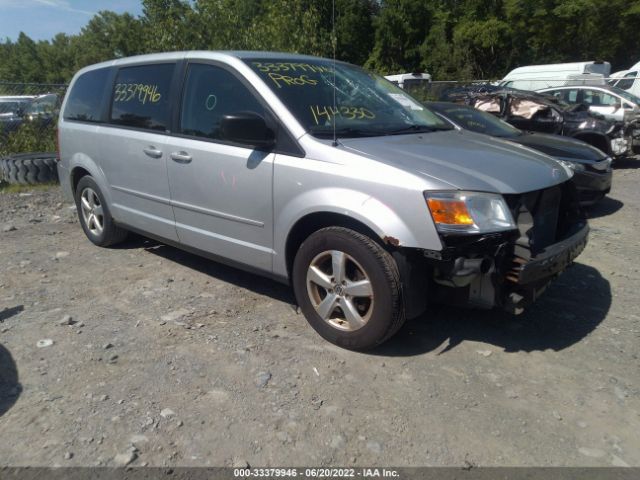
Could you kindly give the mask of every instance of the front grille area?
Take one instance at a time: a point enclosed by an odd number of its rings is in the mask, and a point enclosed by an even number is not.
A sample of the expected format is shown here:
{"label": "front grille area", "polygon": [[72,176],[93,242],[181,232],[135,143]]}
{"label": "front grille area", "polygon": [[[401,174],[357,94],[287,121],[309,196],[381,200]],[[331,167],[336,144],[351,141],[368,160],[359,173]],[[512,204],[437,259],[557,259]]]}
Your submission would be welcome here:
{"label": "front grille area", "polygon": [[506,195],[505,197],[518,227],[519,235],[513,246],[513,254],[506,256],[512,260],[506,266],[505,276],[510,282],[518,283],[519,273],[523,266],[544,252],[546,248],[567,238],[584,226],[585,218],[579,206],[577,193],[572,182],[566,182],[556,186],[541,190],[518,195]]}

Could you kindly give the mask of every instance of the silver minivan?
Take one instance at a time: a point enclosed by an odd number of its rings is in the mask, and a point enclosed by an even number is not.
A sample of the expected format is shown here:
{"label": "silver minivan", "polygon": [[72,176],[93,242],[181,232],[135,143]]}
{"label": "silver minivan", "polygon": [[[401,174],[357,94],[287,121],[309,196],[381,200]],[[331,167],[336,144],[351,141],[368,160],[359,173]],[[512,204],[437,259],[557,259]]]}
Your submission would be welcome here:
{"label": "silver minivan", "polygon": [[386,80],[353,65],[315,57],[277,53],[191,51],[126,58],[87,67],[74,75],[59,118],[59,175],[64,191],[75,200],[84,234],[96,245],[108,246],[124,240],[128,230],[292,284],[298,304],[311,326],[326,339],[345,348],[366,350],[393,336],[406,319],[421,316],[432,301],[487,308],[500,307],[516,313],[535,300],[552,278],[564,270],[585,247],[588,231],[566,166],[533,150],[472,132],[454,129],[421,103]]}

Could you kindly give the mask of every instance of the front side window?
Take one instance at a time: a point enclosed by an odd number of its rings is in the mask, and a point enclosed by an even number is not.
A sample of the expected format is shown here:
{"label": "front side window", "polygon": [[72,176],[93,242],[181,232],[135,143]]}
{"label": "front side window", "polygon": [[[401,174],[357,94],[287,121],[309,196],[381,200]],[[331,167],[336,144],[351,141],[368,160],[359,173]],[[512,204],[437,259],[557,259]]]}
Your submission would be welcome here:
{"label": "front side window", "polygon": [[175,64],[151,64],[147,65],[121,68],[117,75],[113,90],[111,109],[110,122],[117,125],[152,130],[167,131],[169,123],[170,88]]}
{"label": "front side window", "polygon": [[223,116],[243,112],[253,112],[265,117],[265,110],[253,94],[240,80],[227,70],[216,66],[204,64],[189,64],[183,95],[179,131],[185,135],[213,139],[220,139],[220,126]]}
{"label": "front side window", "polygon": [[340,62],[335,64],[335,71],[332,60],[310,59],[302,62],[289,59],[256,59],[246,59],[246,62],[276,94],[307,131],[316,137],[331,138],[335,127],[336,135],[344,137],[373,136],[422,132],[451,129],[450,125],[441,119],[410,95],[383,78],[355,66]]}
{"label": "front side window", "polygon": [[620,100],[614,96],[601,91],[593,90],[584,90],[583,102],[591,106],[620,106]]}
{"label": "front side window", "polygon": [[85,72],[73,83],[65,108],[63,119],[88,122],[97,122],[101,121],[101,104],[107,89],[107,83],[110,72],[110,68],[102,68]]}

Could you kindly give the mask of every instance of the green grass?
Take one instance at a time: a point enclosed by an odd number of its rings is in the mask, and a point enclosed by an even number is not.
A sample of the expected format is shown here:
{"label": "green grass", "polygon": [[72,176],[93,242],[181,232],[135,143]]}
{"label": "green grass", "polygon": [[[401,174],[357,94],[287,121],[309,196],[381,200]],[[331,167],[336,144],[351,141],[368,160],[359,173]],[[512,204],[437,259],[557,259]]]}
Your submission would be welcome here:
{"label": "green grass", "polygon": [[0,181],[0,193],[4,193],[8,194],[15,193],[27,193],[35,191],[48,190],[59,185],[55,182],[45,183],[42,184],[30,185],[10,184],[4,181]]}

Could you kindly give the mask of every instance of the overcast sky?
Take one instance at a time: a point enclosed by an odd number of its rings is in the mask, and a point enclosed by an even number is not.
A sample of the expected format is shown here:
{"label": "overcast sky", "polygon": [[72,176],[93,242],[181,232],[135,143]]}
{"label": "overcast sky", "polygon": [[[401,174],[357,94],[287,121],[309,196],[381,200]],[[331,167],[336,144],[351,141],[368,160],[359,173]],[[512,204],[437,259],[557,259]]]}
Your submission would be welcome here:
{"label": "overcast sky", "polygon": [[34,40],[44,40],[51,39],[56,33],[77,34],[94,14],[102,10],[109,10],[119,13],[129,12],[135,16],[142,14],[141,0],[0,0],[0,41],[4,42],[7,37],[15,41],[22,30]]}

